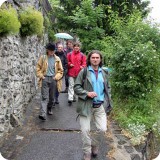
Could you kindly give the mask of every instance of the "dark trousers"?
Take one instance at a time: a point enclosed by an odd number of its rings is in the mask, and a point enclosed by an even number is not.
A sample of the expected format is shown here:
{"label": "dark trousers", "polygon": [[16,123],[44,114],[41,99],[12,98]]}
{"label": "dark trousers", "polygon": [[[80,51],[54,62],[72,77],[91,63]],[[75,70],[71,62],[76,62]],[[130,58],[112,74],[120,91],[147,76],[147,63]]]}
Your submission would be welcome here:
{"label": "dark trousers", "polygon": [[58,89],[56,87],[55,96],[55,100],[58,100],[59,94]]}
{"label": "dark trousers", "polygon": [[68,70],[66,70],[64,71],[65,81],[65,87],[68,88],[69,87],[69,83]]}
{"label": "dark trousers", "polygon": [[45,79],[42,80],[41,96],[41,106],[40,113],[41,111],[40,115],[45,116],[46,116],[47,110],[48,108],[48,110],[51,109],[54,103],[54,99],[56,88],[56,82],[53,78],[53,77],[46,76]]}

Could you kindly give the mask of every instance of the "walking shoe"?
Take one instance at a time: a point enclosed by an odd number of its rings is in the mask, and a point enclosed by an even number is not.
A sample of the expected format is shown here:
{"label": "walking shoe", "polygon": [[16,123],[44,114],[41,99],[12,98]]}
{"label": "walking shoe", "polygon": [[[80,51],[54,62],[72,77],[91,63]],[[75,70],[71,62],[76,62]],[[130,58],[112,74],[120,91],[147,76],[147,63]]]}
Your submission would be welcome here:
{"label": "walking shoe", "polygon": [[59,104],[59,101],[55,101],[55,104]]}
{"label": "walking shoe", "polygon": [[89,153],[84,153],[83,160],[91,160],[91,154]]}
{"label": "walking shoe", "polygon": [[55,104],[59,104],[59,102],[57,98],[56,97]]}
{"label": "walking shoe", "polygon": [[55,101],[52,105],[53,109],[55,106]]}
{"label": "walking shoe", "polygon": [[68,100],[69,105],[72,105],[72,102],[74,101]]}
{"label": "walking shoe", "polygon": [[46,120],[46,117],[45,116],[39,115],[39,119],[44,120]]}
{"label": "walking shoe", "polygon": [[92,146],[92,150],[91,148],[92,152],[92,155],[93,157],[97,157],[98,153],[98,147],[96,146]]}
{"label": "walking shoe", "polygon": [[53,115],[53,113],[51,109],[48,109],[48,115]]}
{"label": "walking shoe", "polygon": [[65,90],[60,93],[68,93],[68,88],[65,89]]}

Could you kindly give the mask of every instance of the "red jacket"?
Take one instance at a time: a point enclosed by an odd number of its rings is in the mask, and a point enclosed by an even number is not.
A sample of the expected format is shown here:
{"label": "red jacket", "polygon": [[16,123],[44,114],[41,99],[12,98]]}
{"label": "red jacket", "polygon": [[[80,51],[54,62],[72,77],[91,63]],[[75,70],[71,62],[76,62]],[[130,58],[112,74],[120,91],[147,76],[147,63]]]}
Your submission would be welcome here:
{"label": "red jacket", "polygon": [[[82,52],[78,51],[79,52],[73,51],[67,54],[68,64],[68,76],[73,77],[77,77],[77,76],[81,69],[80,67],[84,67],[82,68],[86,67],[86,57]],[[69,65],[71,64],[75,65],[72,67]]]}

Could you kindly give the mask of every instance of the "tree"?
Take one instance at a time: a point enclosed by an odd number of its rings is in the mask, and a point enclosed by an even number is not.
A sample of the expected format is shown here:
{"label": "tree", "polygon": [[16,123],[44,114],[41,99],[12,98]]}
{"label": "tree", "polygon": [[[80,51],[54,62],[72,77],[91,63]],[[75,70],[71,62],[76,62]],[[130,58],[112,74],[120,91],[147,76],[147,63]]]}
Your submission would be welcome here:
{"label": "tree", "polygon": [[[80,39],[83,45],[84,52],[85,51],[90,50],[94,48],[94,47],[92,44],[95,40],[100,39],[105,36],[104,32],[105,32],[101,24],[102,24],[102,21],[101,21],[104,16],[104,14],[103,10],[101,6],[93,7],[93,1],[91,0],[86,0],[81,2],[81,7],[78,6],[73,12],[73,16],[68,17],[72,20],[72,24],[73,24],[77,27],[73,29],[73,31]],[[99,25],[99,26],[97,25],[98,23]]]}
{"label": "tree", "polygon": [[148,6],[150,2],[149,1],[135,0],[104,0],[95,0],[95,6],[102,5],[105,13],[105,17],[103,17],[103,27],[105,30],[107,35],[108,34],[112,34],[113,32],[109,26],[109,20],[108,18],[112,12],[117,12],[119,17],[126,17],[128,15],[132,14],[135,9],[139,10],[142,14],[143,17],[146,17],[149,12],[149,9],[146,7]]}
{"label": "tree", "polygon": [[[93,8],[98,7],[100,6],[103,10],[104,11],[104,15],[100,24],[99,25],[99,21],[97,21],[97,24],[100,28],[102,24],[102,26],[105,31],[106,34],[111,34],[113,33],[108,24],[109,22],[108,18],[112,11],[118,13],[120,17],[124,17],[132,13],[134,9],[137,9],[143,13],[141,14],[145,17],[148,13],[149,11],[147,8],[148,4],[149,6],[149,1],[135,0],[112,0],[92,0],[92,2]],[[73,15],[74,10],[78,7],[81,7],[85,0],[59,0],[59,7],[53,7],[53,10],[57,18],[57,28],[61,30],[66,30],[71,31],[72,29],[76,29],[77,27],[76,25],[72,23],[71,19],[68,18],[68,16],[73,16]],[[50,2],[53,2],[55,0],[50,0]],[[86,15],[87,17],[87,12]]]}
{"label": "tree", "polygon": [[112,54],[110,58],[111,64],[115,71],[114,70],[112,74],[115,92],[125,98],[132,97],[136,97],[140,98],[145,96],[147,93],[151,92],[154,86],[159,82],[160,76],[159,68],[160,62],[160,56],[159,51],[160,47],[160,34],[158,28],[154,26],[152,28],[149,23],[144,23],[141,14],[136,11],[126,18],[120,18],[114,13],[110,19],[110,24],[115,33],[111,40],[106,42],[110,48],[112,45]]}
{"label": "tree", "polygon": [[73,23],[69,17],[69,16],[73,16],[73,11],[77,8],[75,7],[80,6],[81,0],[59,0],[53,1],[55,0],[50,0],[50,2],[52,6],[53,9],[52,12],[56,17],[56,24],[54,24],[54,27],[56,31],[69,31],[76,27]]}

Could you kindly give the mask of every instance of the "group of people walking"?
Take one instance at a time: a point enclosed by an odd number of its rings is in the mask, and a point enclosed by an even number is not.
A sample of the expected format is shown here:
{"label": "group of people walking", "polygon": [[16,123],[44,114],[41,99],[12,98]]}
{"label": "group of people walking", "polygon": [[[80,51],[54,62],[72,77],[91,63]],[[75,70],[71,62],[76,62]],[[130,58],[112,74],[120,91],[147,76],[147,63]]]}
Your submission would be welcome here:
{"label": "group of people walking", "polygon": [[[72,41],[68,41],[67,44],[68,48],[64,51],[62,43],[57,45],[57,49],[55,52],[55,44],[49,43],[46,47],[46,54],[41,56],[38,61],[36,69],[37,75],[39,79],[39,84],[41,87],[41,106],[39,118],[42,120],[46,120],[46,114],[52,115],[52,108],[55,103],[59,103],[58,97],[60,92],[64,92],[68,92],[68,101],[69,105],[76,101],[78,96],[78,102],[76,105],[81,127],[82,134],[83,148],[84,153],[83,160],[91,160],[91,156],[96,157],[98,153],[99,145],[100,141],[98,136],[102,137],[107,129],[107,119],[105,109],[105,107],[111,105],[110,87],[108,77],[108,73],[102,67],[102,56],[99,50],[94,50],[88,54],[87,58],[80,50],[80,44],[76,42],[73,45]],[[93,119],[97,129],[92,135],[90,132],[91,127],[90,124]],[[61,91],[62,87],[62,81],[63,75],[65,78],[65,90]]]}

